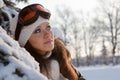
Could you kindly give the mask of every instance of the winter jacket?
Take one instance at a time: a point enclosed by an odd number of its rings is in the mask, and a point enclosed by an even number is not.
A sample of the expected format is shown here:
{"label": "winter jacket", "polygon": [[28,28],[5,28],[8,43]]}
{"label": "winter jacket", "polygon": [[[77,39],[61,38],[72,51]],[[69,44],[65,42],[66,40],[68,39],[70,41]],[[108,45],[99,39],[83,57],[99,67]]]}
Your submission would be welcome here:
{"label": "winter jacket", "polygon": [[[70,80],[66,78],[60,73],[60,66],[57,60],[53,59],[49,59],[46,63],[46,67],[47,67],[48,73],[46,72],[46,68],[41,68],[43,69],[41,70],[44,75],[48,77],[48,79],[53,80]],[[79,79],[77,80],[86,80],[81,76],[80,72],[77,71],[74,66],[71,65],[75,70],[78,75]],[[52,55],[50,54],[46,57],[48,58]],[[64,64],[63,65],[64,67]]]}

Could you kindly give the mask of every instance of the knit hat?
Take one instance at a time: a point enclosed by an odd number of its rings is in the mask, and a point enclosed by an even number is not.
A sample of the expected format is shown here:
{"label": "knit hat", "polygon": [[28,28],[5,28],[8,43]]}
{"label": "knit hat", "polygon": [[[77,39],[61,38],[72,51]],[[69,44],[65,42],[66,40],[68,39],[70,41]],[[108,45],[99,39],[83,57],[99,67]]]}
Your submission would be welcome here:
{"label": "knit hat", "polygon": [[[23,26],[21,31],[20,34],[18,41],[21,46],[24,47],[31,35],[36,28],[41,24],[45,22],[49,22],[49,20],[44,18],[40,16],[39,17],[34,23],[33,23],[27,26]],[[14,39],[15,37],[15,32],[18,20],[18,13],[10,22],[10,26],[11,34],[12,32]]]}

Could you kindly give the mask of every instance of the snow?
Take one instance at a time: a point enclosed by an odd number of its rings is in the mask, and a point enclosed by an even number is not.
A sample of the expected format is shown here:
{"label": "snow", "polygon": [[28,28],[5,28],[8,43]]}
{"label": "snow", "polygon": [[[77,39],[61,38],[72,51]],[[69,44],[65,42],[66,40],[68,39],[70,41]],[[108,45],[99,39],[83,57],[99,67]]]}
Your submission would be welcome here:
{"label": "snow", "polygon": [[5,5],[3,1],[4,0],[0,0],[0,8],[4,7]]}
{"label": "snow", "polygon": [[78,69],[83,75],[86,79],[87,80],[120,80],[120,65],[114,66],[110,65],[104,66],[98,65],[100,66],[95,66],[83,67],[79,67]]}
{"label": "snow", "polygon": [[40,73],[39,72],[39,65],[34,59],[25,49],[20,47],[17,41],[13,40],[11,37],[6,34],[6,31],[1,28],[1,25],[0,28],[0,80],[47,80],[47,78]]}

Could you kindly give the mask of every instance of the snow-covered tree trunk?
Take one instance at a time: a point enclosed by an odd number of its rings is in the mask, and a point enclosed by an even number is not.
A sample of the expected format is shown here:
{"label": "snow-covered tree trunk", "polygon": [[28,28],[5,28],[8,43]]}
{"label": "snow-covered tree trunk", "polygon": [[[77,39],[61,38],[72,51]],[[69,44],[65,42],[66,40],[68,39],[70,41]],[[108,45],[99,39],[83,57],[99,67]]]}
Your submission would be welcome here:
{"label": "snow-covered tree trunk", "polygon": [[47,78],[40,73],[39,70],[39,65],[34,59],[25,49],[20,47],[17,41],[16,41],[9,36],[7,35],[5,30],[1,28],[1,25],[0,28],[0,80],[47,80]]}

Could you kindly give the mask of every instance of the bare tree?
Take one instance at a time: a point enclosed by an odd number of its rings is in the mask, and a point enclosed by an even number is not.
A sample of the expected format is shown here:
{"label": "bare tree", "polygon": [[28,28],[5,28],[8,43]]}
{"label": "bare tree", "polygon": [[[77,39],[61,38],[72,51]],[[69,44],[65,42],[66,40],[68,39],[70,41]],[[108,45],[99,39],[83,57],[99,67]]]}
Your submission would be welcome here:
{"label": "bare tree", "polygon": [[76,62],[76,66],[79,66],[80,65],[81,51],[81,43],[80,43],[82,39],[81,30],[81,25],[79,24],[80,22],[78,18],[74,17],[73,19],[75,20],[72,22],[72,28],[73,36],[75,41],[74,44],[72,44],[75,50]]}
{"label": "bare tree", "polygon": [[100,30],[101,29],[97,26],[96,25],[96,24],[93,19],[91,19],[89,15],[86,15],[86,17],[83,16],[82,22],[81,26],[82,24],[83,34],[84,48],[85,51],[84,51],[86,55],[86,61],[87,65],[93,64],[92,63],[94,58],[94,54],[95,46],[96,41],[101,33]]}
{"label": "bare tree", "polygon": [[[58,18],[57,20],[59,21],[57,22],[61,28],[65,36],[65,45],[67,45],[69,43],[74,49],[75,53],[73,54],[75,54],[76,62],[76,66],[79,66],[80,62],[78,61],[80,60],[81,48],[80,40],[81,36],[80,37],[81,33],[80,35],[81,30],[80,27],[81,29],[80,20],[78,17],[76,17],[74,12],[68,7],[67,8],[64,4],[64,7],[61,7],[57,8]],[[68,41],[68,37],[67,39],[68,35],[71,35],[72,37],[71,39],[70,37]]]}
{"label": "bare tree", "polygon": [[108,64],[107,56],[108,57],[107,51],[107,47],[105,45],[105,39],[103,37],[102,45],[102,49],[101,53],[102,51],[103,62],[104,64]]}
{"label": "bare tree", "polygon": [[57,22],[62,30],[65,36],[64,35],[65,39],[64,41],[65,43],[66,46],[68,42],[69,44],[68,35],[69,33],[70,35],[71,31],[72,24],[74,20],[74,13],[73,13],[71,9],[70,11],[70,8],[64,5],[62,7],[60,6],[56,8],[57,16],[58,14]]}
{"label": "bare tree", "polygon": [[99,3],[101,3],[101,5],[102,11],[104,15],[103,14],[104,17],[102,21],[106,28],[107,27],[108,28],[107,32],[108,32],[112,35],[109,36],[109,40],[111,43],[113,48],[112,49],[112,57],[113,55],[112,59],[114,65],[116,63],[115,54],[116,52],[115,51],[118,43],[118,39],[120,30],[120,7],[119,9],[120,5],[119,4],[120,2],[116,2],[108,3],[107,1],[107,3],[103,1]]}

